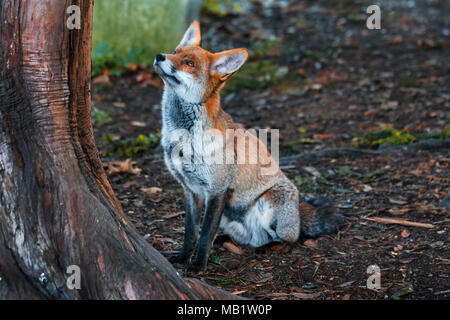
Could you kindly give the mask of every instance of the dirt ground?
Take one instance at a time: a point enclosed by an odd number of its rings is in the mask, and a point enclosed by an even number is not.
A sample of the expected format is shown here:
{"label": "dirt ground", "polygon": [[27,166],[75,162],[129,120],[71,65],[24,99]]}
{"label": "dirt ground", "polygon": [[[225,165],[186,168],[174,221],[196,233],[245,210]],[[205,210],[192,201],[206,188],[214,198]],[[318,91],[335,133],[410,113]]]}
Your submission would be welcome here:
{"label": "dirt ground", "polygon": [[[248,12],[222,17],[206,14],[202,18],[203,46],[217,51],[238,47],[250,48],[251,56],[249,63],[265,61],[283,76],[273,75],[265,87],[247,88],[245,84],[223,94],[223,108],[238,122],[249,128],[280,128],[280,158],[337,147],[351,147],[353,138],[386,124],[398,129],[430,134],[442,131],[450,120],[450,5],[445,1],[382,1],[382,30],[367,30],[365,22],[365,1],[291,1],[288,6],[272,8],[254,6]],[[346,220],[340,233],[312,239],[302,239],[294,245],[273,244],[262,248],[240,247],[224,235],[215,242],[207,272],[199,275],[185,273],[182,265],[174,265],[185,276],[196,277],[242,296],[267,299],[450,299],[450,213],[439,206],[450,189],[450,149],[443,147],[431,150],[399,149],[382,154],[327,156],[289,162],[281,167],[287,176],[304,188],[302,195],[324,195],[335,200]],[[168,257],[180,249],[183,241],[184,221],[182,190],[165,168],[160,147],[133,156],[134,167],[142,170],[139,174],[111,173],[110,178],[117,195],[130,219],[150,244]],[[126,139],[158,132],[161,125],[160,90],[158,81],[150,67],[135,67],[120,77],[110,77],[111,85],[94,85],[93,99],[96,107],[109,113],[114,121],[94,128],[99,145],[103,134],[113,134],[116,139]],[[377,291],[366,288],[369,265],[378,265],[381,273],[381,289]],[[379,223],[369,219],[378,217],[399,219],[433,225],[431,228]],[[104,163],[124,159],[103,156]]]}

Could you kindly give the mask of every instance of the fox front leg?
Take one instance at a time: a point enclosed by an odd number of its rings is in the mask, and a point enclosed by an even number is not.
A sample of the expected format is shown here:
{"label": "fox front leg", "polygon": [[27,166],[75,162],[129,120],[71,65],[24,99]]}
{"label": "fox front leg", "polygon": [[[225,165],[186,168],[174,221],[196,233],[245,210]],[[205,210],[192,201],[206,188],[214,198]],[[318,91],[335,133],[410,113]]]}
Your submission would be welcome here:
{"label": "fox front leg", "polygon": [[226,193],[222,194],[208,197],[206,201],[206,204],[200,237],[197,248],[191,267],[192,271],[197,272],[206,269],[209,253],[221,219],[224,210],[226,198]]}
{"label": "fox front leg", "polygon": [[199,230],[201,214],[203,210],[204,206],[203,202],[200,198],[190,191],[186,191],[184,200],[185,204],[185,233],[183,247],[179,254],[171,259],[172,263],[176,262],[180,263],[184,263],[188,261],[192,255],[195,246],[198,239]]}

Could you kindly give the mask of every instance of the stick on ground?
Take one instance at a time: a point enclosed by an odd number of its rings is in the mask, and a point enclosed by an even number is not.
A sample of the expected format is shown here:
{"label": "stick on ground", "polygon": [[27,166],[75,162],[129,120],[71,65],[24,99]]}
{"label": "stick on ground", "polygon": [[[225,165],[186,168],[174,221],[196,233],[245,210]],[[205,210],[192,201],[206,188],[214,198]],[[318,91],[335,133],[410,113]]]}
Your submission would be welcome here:
{"label": "stick on ground", "polygon": [[401,219],[385,218],[379,217],[371,218],[367,217],[363,217],[363,219],[376,222],[378,223],[389,224],[397,224],[416,227],[425,228],[431,229],[435,227],[435,226],[431,224],[427,224],[423,223],[413,222]]}

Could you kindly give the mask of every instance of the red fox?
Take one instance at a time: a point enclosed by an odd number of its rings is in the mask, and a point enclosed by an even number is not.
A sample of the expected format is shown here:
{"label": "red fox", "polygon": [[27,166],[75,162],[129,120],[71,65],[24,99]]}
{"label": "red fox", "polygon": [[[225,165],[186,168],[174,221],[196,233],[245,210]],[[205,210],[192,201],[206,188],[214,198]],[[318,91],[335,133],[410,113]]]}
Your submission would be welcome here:
{"label": "red fox", "polygon": [[[301,204],[297,188],[283,173],[263,143],[255,136],[233,122],[232,118],[220,107],[220,91],[231,76],[238,71],[248,58],[247,49],[228,50],[218,53],[210,53],[200,47],[201,38],[199,22],[194,21],[175,50],[170,54],[157,54],[153,65],[165,84],[162,100],[162,145],[167,168],[184,189],[185,197],[185,235],[183,247],[180,253],[172,262],[191,262],[194,269],[200,271],[206,267],[210,250],[219,227],[240,244],[258,247],[274,241],[296,242],[300,234],[311,237],[316,237],[321,234],[336,232],[343,219],[331,203],[322,199],[310,200]],[[238,161],[241,154],[247,154],[258,161]],[[201,231],[200,224],[203,212],[203,219]],[[209,161],[212,155],[215,161]]]}

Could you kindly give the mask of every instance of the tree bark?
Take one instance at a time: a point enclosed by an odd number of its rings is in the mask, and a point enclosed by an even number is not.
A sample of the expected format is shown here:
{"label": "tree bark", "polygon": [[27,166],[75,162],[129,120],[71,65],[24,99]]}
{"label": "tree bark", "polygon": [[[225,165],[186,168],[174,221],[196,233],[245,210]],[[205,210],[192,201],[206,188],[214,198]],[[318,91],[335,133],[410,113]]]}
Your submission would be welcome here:
{"label": "tree bark", "polygon": [[[103,170],[94,139],[90,116],[91,100],[91,70],[92,0],[45,0],[1,0],[0,5],[0,299],[193,299],[234,298],[231,294],[216,289],[195,280],[184,281],[166,259],[140,237],[125,215]],[[71,5],[78,5],[81,10],[81,29],[70,30],[66,25],[67,16],[66,9]],[[81,271],[81,290],[71,289],[66,285],[68,276],[67,267],[77,264]]]}

